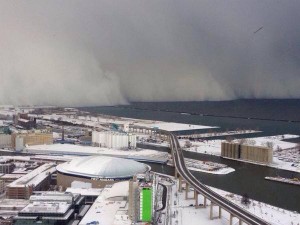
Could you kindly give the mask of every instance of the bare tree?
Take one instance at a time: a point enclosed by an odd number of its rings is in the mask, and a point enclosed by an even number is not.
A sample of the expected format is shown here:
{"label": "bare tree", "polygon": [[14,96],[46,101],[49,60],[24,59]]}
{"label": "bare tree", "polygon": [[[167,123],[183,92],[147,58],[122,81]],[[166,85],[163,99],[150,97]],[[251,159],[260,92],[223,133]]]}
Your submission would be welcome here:
{"label": "bare tree", "polygon": [[247,144],[247,139],[243,138],[241,139],[239,139],[238,142],[240,145]]}
{"label": "bare tree", "polygon": [[273,149],[274,145],[274,143],[269,141],[265,143],[266,147],[271,148],[269,149]]}
{"label": "bare tree", "polygon": [[252,146],[254,146],[256,143],[256,141],[254,140],[247,140],[247,143]]}
{"label": "bare tree", "polygon": [[189,141],[185,141],[185,145],[184,146],[185,148],[189,148],[192,147],[192,143]]}
{"label": "bare tree", "polygon": [[297,143],[296,146],[297,147],[295,147],[299,154],[300,154],[300,143]]}
{"label": "bare tree", "polygon": [[234,139],[232,136],[227,136],[226,139],[227,142],[231,143]]}
{"label": "bare tree", "polygon": [[247,193],[246,193],[244,194],[243,195],[241,201],[241,203],[245,205],[249,205],[251,203],[249,197]]}
{"label": "bare tree", "polygon": [[277,146],[276,150],[277,152],[281,152],[282,150],[283,149],[279,146]]}

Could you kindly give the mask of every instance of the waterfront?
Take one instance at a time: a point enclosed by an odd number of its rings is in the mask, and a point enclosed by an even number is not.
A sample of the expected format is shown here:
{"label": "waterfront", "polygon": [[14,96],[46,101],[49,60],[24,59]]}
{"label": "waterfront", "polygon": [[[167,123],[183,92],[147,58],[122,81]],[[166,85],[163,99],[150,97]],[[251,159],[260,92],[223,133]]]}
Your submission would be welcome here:
{"label": "waterfront", "polygon": [[[219,157],[188,152],[184,152],[185,157],[216,162],[225,164],[235,169],[235,172],[225,175],[217,175],[192,171],[193,175],[207,185],[218,188],[223,190],[241,195],[247,193],[251,198],[282,208],[288,209],[288,210],[300,212],[300,207],[299,202],[295,199],[300,199],[300,187],[281,183],[273,182],[263,179],[267,176],[279,176],[291,178],[296,177],[300,178],[300,174],[298,173],[271,168],[252,164],[223,159]],[[174,175],[174,168],[167,166],[154,164],[150,164],[153,171],[164,173],[171,175]]]}
{"label": "waterfront", "polygon": [[[247,193],[251,198],[279,207],[294,211],[300,212],[300,205],[296,199],[300,199],[300,188],[296,186],[291,186],[286,184],[270,182],[264,179],[265,176],[280,176],[289,178],[296,177],[300,178],[299,173],[290,172],[267,167],[260,166],[252,164],[223,159],[219,157],[194,153],[185,151],[184,155],[189,158],[212,161],[225,164],[235,169],[236,171],[227,175],[215,175],[198,172],[191,172],[204,183],[208,185],[241,195]],[[295,134],[300,134],[300,124],[278,121],[253,120],[232,118],[210,117],[191,115],[186,115],[172,112],[154,111],[141,110],[119,107],[93,107],[84,109],[89,111],[118,116],[137,118],[158,120],[176,122],[195,124],[199,124],[211,126],[219,126],[221,130],[241,128],[252,129],[258,128],[264,133],[256,134],[249,134],[248,137],[259,136],[274,135],[290,133]],[[154,171],[170,174],[174,174],[174,169],[168,166],[149,164]]]}

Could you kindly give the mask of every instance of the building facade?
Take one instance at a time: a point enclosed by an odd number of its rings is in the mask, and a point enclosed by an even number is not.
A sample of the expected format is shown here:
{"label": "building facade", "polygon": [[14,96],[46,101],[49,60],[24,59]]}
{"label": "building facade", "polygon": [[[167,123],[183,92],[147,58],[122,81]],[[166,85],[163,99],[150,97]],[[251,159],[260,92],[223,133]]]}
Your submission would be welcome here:
{"label": "building facade", "polygon": [[2,180],[0,180],[0,194],[4,193],[5,191],[5,182]]}
{"label": "building facade", "polygon": [[11,172],[13,171],[15,167],[12,159],[6,159],[0,158],[0,173],[7,174],[13,173]]}
{"label": "building facade", "polygon": [[30,196],[30,203],[26,207],[22,209],[14,219],[14,225],[32,225],[36,224],[53,225],[64,225],[71,224],[74,219],[74,214],[79,213],[79,209],[83,206],[83,199],[79,194],[74,195],[70,193],[54,192],[43,192],[38,194]]}
{"label": "building facade", "polygon": [[31,133],[20,133],[22,134],[14,133],[12,135],[12,147],[16,150],[18,151],[23,149],[26,145],[31,146],[29,145],[34,145],[53,144],[53,133],[51,132],[45,132],[47,131],[38,133],[37,132]]}
{"label": "building facade", "polygon": [[152,181],[140,180],[139,182],[135,177],[134,179],[129,181],[129,185],[128,210],[129,217],[133,223],[140,223],[138,222],[150,223],[152,222],[153,214],[153,206],[154,198],[153,185]]}
{"label": "building facade", "polygon": [[33,192],[34,191],[41,191],[48,190],[50,186],[51,180],[51,175],[56,171],[55,166],[56,165],[52,163],[48,163],[41,166],[27,174],[7,185],[6,190],[6,194],[7,198],[14,199],[28,199]]}
{"label": "building facade", "polygon": [[0,134],[0,148],[11,148],[12,146],[12,136],[8,134]]}
{"label": "building facade", "polygon": [[221,149],[221,156],[224,157],[236,159],[247,160],[262,163],[272,163],[273,159],[273,150],[269,148],[257,146],[250,146],[236,143],[222,142]]}
{"label": "building facade", "polygon": [[136,135],[134,134],[127,133],[121,132],[103,131],[99,132],[97,131],[93,131],[92,134],[92,142],[93,146],[102,147],[104,147],[116,149],[135,149],[136,147]]}
{"label": "building facade", "polygon": [[16,126],[20,126],[28,130],[36,128],[36,119],[31,117],[26,113],[19,113],[13,117],[14,123]]}

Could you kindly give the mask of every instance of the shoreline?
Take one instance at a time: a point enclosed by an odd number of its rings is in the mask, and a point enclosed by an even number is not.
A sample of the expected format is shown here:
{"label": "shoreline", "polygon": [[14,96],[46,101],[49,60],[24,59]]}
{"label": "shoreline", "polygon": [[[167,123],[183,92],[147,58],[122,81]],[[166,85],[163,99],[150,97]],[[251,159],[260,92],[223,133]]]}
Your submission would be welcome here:
{"label": "shoreline", "polygon": [[[234,159],[235,158],[222,157],[221,155],[213,154],[215,153],[203,152],[198,152],[193,150],[189,150],[185,148],[183,148],[183,151],[189,152],[197,154],[204,154],[206,155],[218,157],[226,159],[240,162],[253,164],[256,165],[263,166],[276,169],[282,170],[290,172],[293,172],[300,173],[300,169],[296,170],[297,169],[293,170],[287,168],[283,168],[279,166],[275,165],[256,162],[248,160]],[[167,147],[169,146],[157,143],[142,143],[140,144],[144,144],[156,147]]]}
{"label": "shoreline", "polygon": [[[200,172],[217,175],[226,175],[235,171],[235,169],[228,166],[224,164],[217,163],[209,161],[196,160],[188,158],[185,158],[186,163],[190,164],[194,163],[194,167],[193,165],[187,165],[187,167],[188,169],[193,171]],[[170,161],[166,164],[169,166],[174,167],[174,164],[169,160]],[[211,170],[203,168],[206,166],[208,168],[211,166]],[[212,164],[211,165],[207,165],[210,164]],[[202,169],[201,167],[202,165]]]}
{"label": "shoreline", "polygon": [[227,115],[224,116],[215,114],[210,114],[190,112],[178,111],[171,110],[151,109],[135,107],[126,107],[122,106],[118,105],[120,106],[107,106],[110,107],[121,108],[139,110],[148,111],[167,112],[179,114],[184,115],[191,115],[205,117],[214,117],[225,118],[240,119],[253,120],[270,121],[279,122],[296,123],[300,123],[300,120],[296,120],[280,119],[272,119],[256,117],[251,117]]}

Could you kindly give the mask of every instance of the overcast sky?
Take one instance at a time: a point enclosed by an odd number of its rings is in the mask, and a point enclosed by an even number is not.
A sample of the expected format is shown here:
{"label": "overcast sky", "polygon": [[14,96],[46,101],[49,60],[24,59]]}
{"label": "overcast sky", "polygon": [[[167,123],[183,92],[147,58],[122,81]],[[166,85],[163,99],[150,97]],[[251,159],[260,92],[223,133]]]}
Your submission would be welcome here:
{"label": "overcast sky", "polygon": [[0,104],[45,104],[75,106],[120,104],[133,101],[218,100],[242,98],[300,98],[300,0],[293,0],[217,0],[173,0],[126,0],[114,1],[38,0],[14,1],[0,0]]}

